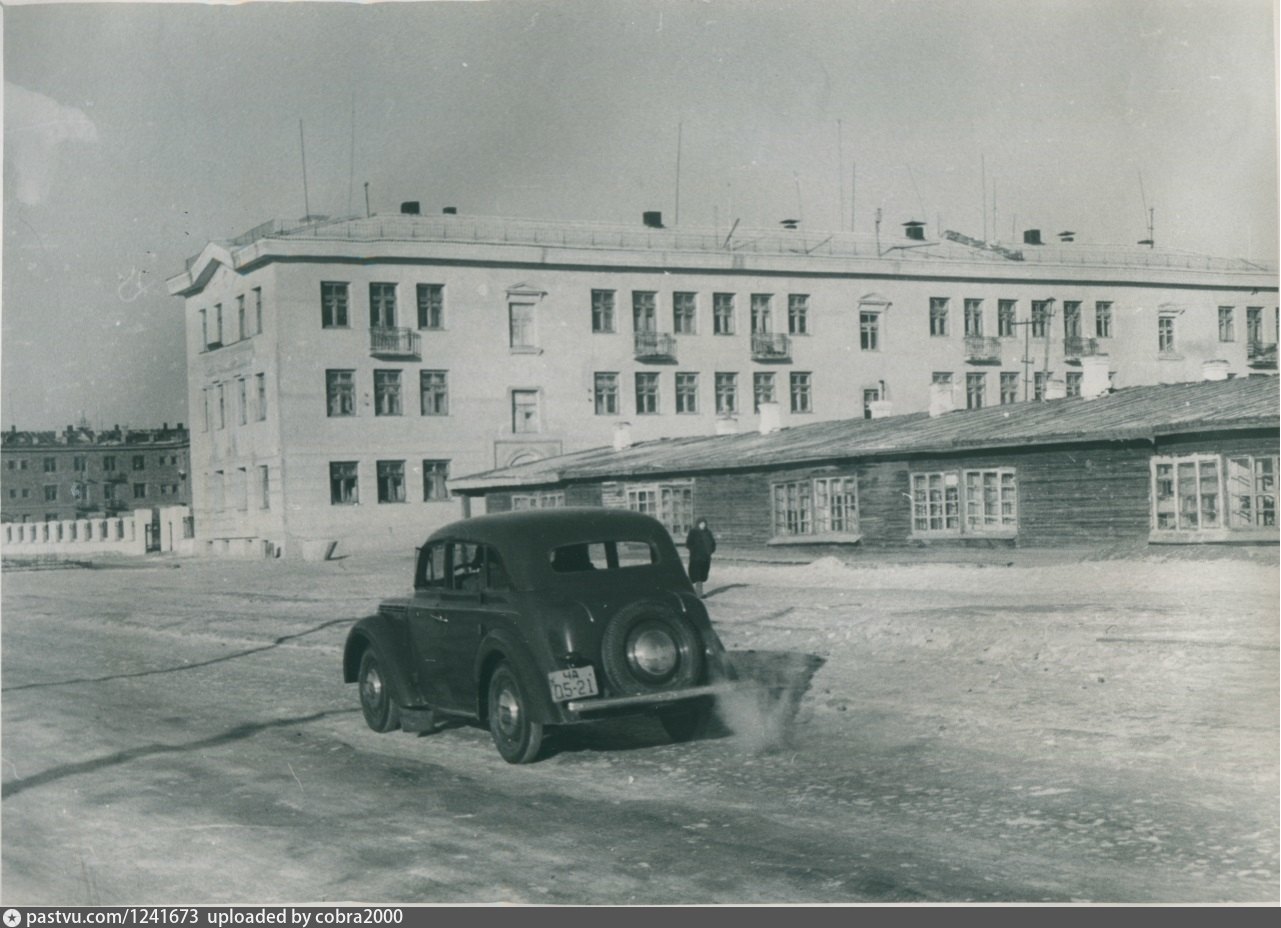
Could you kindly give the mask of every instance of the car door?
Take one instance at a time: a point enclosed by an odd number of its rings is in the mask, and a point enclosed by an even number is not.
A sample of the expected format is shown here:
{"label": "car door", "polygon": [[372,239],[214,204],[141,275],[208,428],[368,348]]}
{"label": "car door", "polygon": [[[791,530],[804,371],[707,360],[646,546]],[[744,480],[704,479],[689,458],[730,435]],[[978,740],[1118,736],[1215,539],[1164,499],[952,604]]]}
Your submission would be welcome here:
{"label": "car door", "polygon": [[450,542],[448,555],[449,584],[441,593],[440,603],[444,621],[436,623],[438,635],[437,642],[444,664],[440,669],[444,677],[450,700],[441,707],[474,713],[477,708],[477,687],[475,677],[475,658],[480,641],[488,625],[487,619],[490,608],[488,604],[486,557],[487,546],[463,540]]}
{"label": "car door", "polygon": [[432,706],[452,706],[454,701],[449,692],[446,669],[448,665],[447,648],[448,617],[446,604],[442,599],[448,591],[449,578],[448,561],[449,545],[444,541],[437,541],[427,546],[420,552],[415,579],[415,595],[409,611],[410,635],[414,650],[415,677],[419,690]]}

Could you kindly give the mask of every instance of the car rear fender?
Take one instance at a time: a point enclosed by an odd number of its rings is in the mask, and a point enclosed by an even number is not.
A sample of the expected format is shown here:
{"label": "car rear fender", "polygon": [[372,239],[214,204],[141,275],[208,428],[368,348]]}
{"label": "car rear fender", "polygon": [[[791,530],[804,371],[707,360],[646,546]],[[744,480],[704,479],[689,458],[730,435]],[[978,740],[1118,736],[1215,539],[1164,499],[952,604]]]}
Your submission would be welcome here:
{"label": "car rear fender", "polygon": [[344,647],[343,662],[343,680],[347,683],[356,683],[363,654],[370,647],[375,647],[382,658],[383,670],[396,703],[401,706],[421,706],[426,703],[412,682],[403,661],[403,656],[413,653],[406,636],[404,625],[385,613],[380,612],[361,619],[350,630]]}
{"label": "car rear fender", "polygon": [[518,636],[508,629],[493,629],[483,640],[477,652],[475,674],[478,690],[478,715],[483,720],[487,718],[488,679],[493,669],[502,661],[508,662],[520,681],[530,702],[529,710],[532,720],[545,724],[555,724],[565,721],[563,714],[552,700],[546,678],[538,669],[540,665],[528,645]]}

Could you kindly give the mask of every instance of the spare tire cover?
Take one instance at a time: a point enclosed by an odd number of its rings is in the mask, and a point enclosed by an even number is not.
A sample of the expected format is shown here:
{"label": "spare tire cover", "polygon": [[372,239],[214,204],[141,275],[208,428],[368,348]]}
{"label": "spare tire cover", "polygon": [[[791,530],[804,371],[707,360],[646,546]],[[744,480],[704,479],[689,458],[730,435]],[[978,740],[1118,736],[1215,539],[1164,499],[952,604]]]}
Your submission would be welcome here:
{"label": "spare tire cover", "polygon": [[[601,657],[606,676],[619,695],[637,695],[683,688],[699,684],[702,678],[704,658],[701,638],[690,620],[664,603],[649,600],[632,603],[619,610],[608,624],[602,638]],[[672,670],[660,678],[647,675],[633,663],[630,657],[633,644],[640,635],[655,631],[665,632],[676,647],[676,663]]]}

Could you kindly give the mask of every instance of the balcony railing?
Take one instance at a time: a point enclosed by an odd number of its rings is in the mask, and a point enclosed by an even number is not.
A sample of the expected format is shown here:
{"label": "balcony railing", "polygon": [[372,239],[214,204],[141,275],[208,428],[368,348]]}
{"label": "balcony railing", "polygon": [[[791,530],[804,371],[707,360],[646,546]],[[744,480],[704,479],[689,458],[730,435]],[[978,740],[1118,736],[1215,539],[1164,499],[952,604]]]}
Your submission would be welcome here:
{"label": "balcony railing", "polygon": [[636,332],[634,343],[634,352],[636,360],[649,361],[676,361],[676,340],[674,335],[668,333],[650,332]]}
{"label": "balcony railing", "polygon": [[1269,343],[1258,341],[1249,341],[1248,346],[1248,363],[1250,367],[1265,369],[1277,369],[1277,342]]}
{"label": "balcony railing", "polygon": [[376,327],[370,329],[370,352],[372,356],[386,358],[404,358],[421,360],[420,336],[416,331],[406,328]]}
{"label": "balcony railing", "polygon": [[1098,339],[1093,337],[1069,336],[1064,338],[1064,354],[1066,359],[1078,359],[1084,357],[1093,357],[1100,353]]}
{"label": "balcony railing", "polygon": [[790,338],[784,334],[755,333],[751,335],[752,340],[751,351],[753,360],[760,361],[787,361],[791,359]]}
{"label": "balcony railing", "polygon": [[965,341],[966,360],[971,363],[989,364],[994,363],[1000,363],[1002,359],[1001,344],[1000,338],[991,336],[966,336]]}

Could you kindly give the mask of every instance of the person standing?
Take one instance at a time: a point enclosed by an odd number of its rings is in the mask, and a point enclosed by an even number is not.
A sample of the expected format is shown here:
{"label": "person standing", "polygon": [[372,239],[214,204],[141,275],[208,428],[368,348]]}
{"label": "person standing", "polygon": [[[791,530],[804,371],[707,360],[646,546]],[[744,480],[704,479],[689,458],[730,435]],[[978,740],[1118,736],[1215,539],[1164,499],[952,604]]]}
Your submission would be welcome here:
{"label": "person standing", "polygon": [[716,549],[716,540],[709,527],[706,519],[700,518],[687,535],[686,544],[689,554],[689,576],[700,599],[703,595],[703,584],[708,578],[712,554]]}

